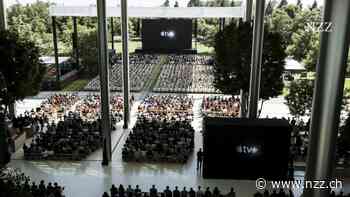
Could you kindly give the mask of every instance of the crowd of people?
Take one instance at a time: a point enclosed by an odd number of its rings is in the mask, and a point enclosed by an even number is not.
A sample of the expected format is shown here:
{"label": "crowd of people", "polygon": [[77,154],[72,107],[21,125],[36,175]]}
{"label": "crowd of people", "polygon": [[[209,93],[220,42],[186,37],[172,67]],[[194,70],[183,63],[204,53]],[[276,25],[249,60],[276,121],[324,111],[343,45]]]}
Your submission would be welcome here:
{"label": "crowd of people", "polygon": [[202,112],[205,116],[226,117],[235,117],[239,116],[240,110],[240,99],[237,97],[231,96],[227,97],[221,96],[213,96],[211,97],[205,97],[203,98],[202,107]]}
{"label": "crowd of people", "polygon": [[218,188],[219,187],[214,187],[213,191],[209,186],[205,189],[200,186],[196,189],[189,187],[187,190],[187,187],[183,187],[182,189],[177,186],[176,185],[172,191],[168,185],[163,191],[157,189],[154,184],[148,191],[142,191],[138,184],[133,189],[130,184],[125,188],[121,183],[118,187],[113,184],[109,192],[105,192],[101,197],[225,197],[223,196],[230,197],[235,197],[236,195],[234,188],[231,188],[229,192],[223,195]]}
{"label": "crowd of people", "polygon": [[46,185],[44,181],[42,181],[38,184],[37,185],[34,181],[30,184],[27,180],[24,184],[16,184],[11,181],[4,181],[0,179],[0,197],[53,197],[64,197],[63,190],[64,192],[64,187],[59,186],[56,182],[53,184],[50,182]]}
{"label": "crowd of people", "polygon": [[[176,186],[172,189],[167,185],[164,190],[159,190],[154,184],[148,191],[143,191],[138,184],[133,188],[130,184],[126,187],[121,184],[117,186],[113,184],[108,192],[103,193],[102,197],[236,197],[236,191],[232,186],[229,191],[230,192],[225,193],[221,191],[218,187],[210,188],[211,187],[202,188],[200,185],[196,188],[190,187],[186,187],[180,188]],[[295,195],[291,189],[286,190],[280,189],[278,190],[267,191],[269,190],[260,191],[256,191],[253,195],[255,197],[294,197]],[[343,191],[337,192],[331,191],[329,195],[331,197],[350,197],[350,193],[345,195]]]}
{"label": "crowd of people", "polygon": [[51,96],[44,100],[38,108],[30,110],[32,111],[30,112],[26,112],[32,117],[44,117],[44,119],[46,119],[50,121],[54,120],[58,120],[62,119],[65,113],[70,110],[73,105],[79,100],[79,96],[76,94],[56,94]]}
{"label": "crowd of people", "polygon": [[[77,114],[72,112],[62,120],[57,123],[53,122],[47,125],[47,129],[43,132],[39,132],[35,134],[30,145],[23,144],[24,158],[30,160],[43,160],[47,159],[54,160],[81,160],[102,146],[103,139],[103,135],[101,130],[100,119],[93,121],[85,121]],[[114,130],[113,126],[113,122],[110,130]]]}
{"label": "crowd of people", "polygon": [[[72,111],[78,113],[83,120],[93,121],[99,118],[101,118],[100,108],[101,100],[99,95],[93,95],[93,94],[81,98],[77,103]],[[124,98],[119,95],[115,95],[110,97],[110,107],[112,118],[116,120],[116,122],[122,121],[121,120],[123,116],[123,110]],[[130,100],[131,106],[134,100],[134,97],[132,96]]]}
{"label": "crowd of people", "polygon": [[205,65],[179,64],[168,64],[162,66],[162,70],[160,75],[153,90],[153,91],[158,92],[177,92],[200,93],[216,93],[215,89],[213,85],[214,77],[212,74],[213,70],[212,66]]}
{"label": "crowd of people", "polygon": [[162,65],[162,69],[159,77],[152,91],[159,92],[176,92],[199,93],[215,93],[217,92],[213,85],[214,78],[212,65],[213,61],[210,56],[184,55],[179,56],[167,56],[168,59],[166,64]]}
{"label": "crowd of people", "polygon": [[[104,192],[102,197],[237,197],[235,189],[231,187],[229,192],[225,193],[221,192],[218,187],[214,187],[213,189],[209,187],[203,188],[200,185],[196,188],[191,187],[187,188],[187,187],[180,188],[176,185],[173,190],[168,186],[163,190],[159,190],[154,184],[148,191],[143,191],[138,184],[134,188],[129,184],[126,188],[121,183],[118,187],[113,184],[108,192]],[[253,196],[256,197],[293,197],[295,196],[292,190],[286,190],[281,189],[277,190],[267,191],[269,190],[259,191],[255,192]],[[331,191],[329,197],[349,197],[350,194],[344,194],[343,190],[338,193]]]}
{"label": "crowd of people", "polygon": [[60,186],[57,182],[51,183],[50,181],[47,185],[42,179],[38,185],[35,181],[31,182],[30,178],[23,173],[21,173],[19,169],[1,168],[0,170],[0,174],[5,176],[0,176],[0,197],[64,197],[64,187]]}
{"label": "crowd of people", "polygon": [[144,117],[148,119],[159,120],[161,121],[166,120],[170,120],[175,121],[173,120],[193,121],[193,110],[192,112],[193,104],[193,98],[188,96],[166,95],[152,95],[144,98],[143,102],[138,106],[138,113],[139,117]]}
{"label": "crowd of people", "polygon": [[[131,91],[135,91],[137,92],[141,91],[150,80],[154,77],[158,77],[154,87],[153,86],[153,91],[158,92],[180,92],[203,93],[215,93],[219,92],[213,86],[214,77],[213,72],[213,64],[214,60],[211,56],[189,55],[147,55],[135,54],[130,57],[130,77]],[[111,66],[110,77],[110,87],[112,91],[122,91],[122,61],[119,56],[116,62]],[[97,76],[86,85],[85,90],[95,91],[100,89],[100,83],[99,76]],[[159,76],[154,76],[155,66],[161,64],[161,72]]]}
{"label": "crowd of people", "polygon": [[[151,79],[152,75],[155,65],[159,63],[161,57],[154,55],[131,55],[130,58],[130,90],[138,92],[142,90],[146,83]],[[123,77],[122,76],[123,66],[121,60],[118,60],[117,63],[112,65],[110,71],[110,89],[113,91],[122,91],[122,81]],[[95,91],[100,89],[100,80],[98,75],[85,86],[84,90]]]}
{"label": "crowd of people", "polygon": [[149,162],[168,162],[185,163],[193,151],[194,147],[194,130],[191,125],[193,114],[192,110],[193,102],[193,98],[182,96],[169,95],[165,96],[147,96],[138,108],[139,114],[135,125],[127,139],[123,148],[122,155],[124,161]]}

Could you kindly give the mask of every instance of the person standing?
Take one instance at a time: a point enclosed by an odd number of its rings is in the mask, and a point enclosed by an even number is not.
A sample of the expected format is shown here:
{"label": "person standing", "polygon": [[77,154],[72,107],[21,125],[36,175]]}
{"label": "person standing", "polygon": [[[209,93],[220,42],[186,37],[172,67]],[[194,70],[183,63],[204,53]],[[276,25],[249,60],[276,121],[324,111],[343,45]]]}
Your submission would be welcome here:
{"label": "person standing", "polygon": [[201,147],[197,153],[197,170],[201,170],[202,166],[203,158],[203,153]]}

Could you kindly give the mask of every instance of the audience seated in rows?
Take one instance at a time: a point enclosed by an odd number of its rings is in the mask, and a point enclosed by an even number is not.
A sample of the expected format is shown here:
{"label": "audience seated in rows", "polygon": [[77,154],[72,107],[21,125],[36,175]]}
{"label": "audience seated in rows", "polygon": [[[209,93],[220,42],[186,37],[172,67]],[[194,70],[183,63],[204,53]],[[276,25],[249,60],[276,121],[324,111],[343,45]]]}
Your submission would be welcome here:
{"label": "audience seated in rows", "polygon": [[[152,75],[155,65],[159,64],[160,60],[160,56],[156,55],[148,55],[136,54],[130,56],[130,87],[131,91],[135,91],[140,92],[147,82],[151,80]],[[122,91],[122,63],[121,59],[118,59],[115,64],[112,65],[110,71],[110,89],[113,91]],[[99,76],[97,76],[86,85],[84,89],[92,91],[99,90],[100,88],[100,83]]]}
{"label": "audience seated in rows", "polygon": [[202,107],[202,111],[205,116],[226,117],[236,117],[239,115],[240,107],[240,99],[232,96],[228,97],[219,96],[216,96],[212,97],[204,97],[203,100]]}
{"label": "audience seated in rows", "polygon": [[[62,160],[80,160],[96,150],[101,147],[103,139],[103,135],[101,131],[100,120],[92,121],[84,121],[80,118],[78,114],[71,114],[62,121],[61,121],[56,124],[54,122],[48,125],[46,131],[37,133],[33,138],[31,143],[28,147],[25,143],[23,147],[25,159],[30,159],[39,160],[43,159]],[[111,124],[111,130],[115,129]]]}
{"label": "audience seated in rows", "polygon": [[185,96],[167,95],[163,96],[147,96],[143,101],[138,108],[139,114],[136,123],[123,148],[122,156],[124,161],[151,162],[172,162],[185,163],[193,151],[194,145],[194,130],[191,125],[193,117],[192,106],[193,108],[193,98]]}
{"label": "audience seated in rows", "polygon": [[217,92],[213,85],[214,77],[213,73],[212,58],[209,56],[187,55],[168,55],[167,58],[166,64],[162,66],[162,70],[153,90],[157,92],[181,92],[204,93],[215,93]]}

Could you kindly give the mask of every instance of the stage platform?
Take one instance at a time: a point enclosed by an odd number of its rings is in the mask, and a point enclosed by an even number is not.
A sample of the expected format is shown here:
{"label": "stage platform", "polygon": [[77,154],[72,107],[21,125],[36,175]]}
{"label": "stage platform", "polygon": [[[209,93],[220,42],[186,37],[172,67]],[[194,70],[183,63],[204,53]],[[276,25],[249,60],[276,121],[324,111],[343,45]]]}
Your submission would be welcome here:
{"label": "stage platform", "polygon": [[175,49],[169,50],[164,49],[162,50],[147,50],[141,49],[137,49],[136,48],[135,53],[142,54],[197,54],[197,49],[193,49],[179,50],[173,50]]}

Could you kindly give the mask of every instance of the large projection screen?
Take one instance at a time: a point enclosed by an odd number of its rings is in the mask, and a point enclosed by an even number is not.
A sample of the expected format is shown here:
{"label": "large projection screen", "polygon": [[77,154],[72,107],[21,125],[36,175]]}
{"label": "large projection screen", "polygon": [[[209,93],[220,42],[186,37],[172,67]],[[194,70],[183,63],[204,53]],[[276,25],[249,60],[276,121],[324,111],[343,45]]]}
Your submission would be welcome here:
{"label": "large projection screen", "polygon": [[291,128],[287,120],[269,119],[257,119],[253,120],[247,119],[214,118],[206,117],[204,120],[204,138],[203,145],[204,151],[203,178],[236,179],[255,180],[258,178],[265,178],[271,180],[282,180],[287,178],[288,169],[290,138]]}
{"label": "large projection screen", "polygon": [[187,50],[192,49],[192,19],[142,19],[142,49],[146,51],[172,51]]}

